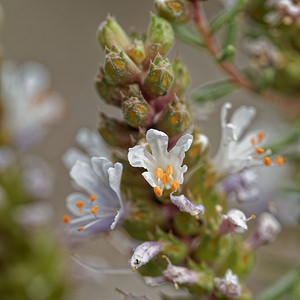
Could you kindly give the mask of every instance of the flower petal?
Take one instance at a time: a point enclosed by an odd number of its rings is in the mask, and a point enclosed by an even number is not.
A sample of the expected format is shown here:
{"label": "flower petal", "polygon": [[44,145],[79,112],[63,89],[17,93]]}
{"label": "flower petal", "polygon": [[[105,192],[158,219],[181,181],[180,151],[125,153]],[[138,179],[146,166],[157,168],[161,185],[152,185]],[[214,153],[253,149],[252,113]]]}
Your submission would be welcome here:
{"label": "flower petal", "polygon": [[202,214],[206,211],[205,210],[204,206],[200,204],[201,205],[194,204],[186,198],[183,194],[181,195],[176,196],[171,193],[170,196],[171,201],[174,205],[178,207],[180,211],[189,213],[194,216],[199,216],[197,215]]}
{"label": "flower petal", "polygon": [[188,151],[191,145],[193,140],[193,136],[189,134],[185,134],[178,140],[176,144],[170,151],[170,153],[180,158],[181,162],[181,164],[185,156],[185,152]]}
{"label": "flower petal", "polygon": [[78,159],[79,160],[86,162],[89,162],[89,157],[81,151],[76,148],[69,148],[64,154],[62,158],[64,165],[69,169],[71,169]]}
{"label": "flower petal", "polygon": [[147,132],[146,137],[148,143],[151,148],[152,154],[155,158],[156,157],[158,161],[161,157],[166,155],[168,147],[168,142],[169,138],[168,137],[164,132],[157,130],[153,129],[149,129]]}

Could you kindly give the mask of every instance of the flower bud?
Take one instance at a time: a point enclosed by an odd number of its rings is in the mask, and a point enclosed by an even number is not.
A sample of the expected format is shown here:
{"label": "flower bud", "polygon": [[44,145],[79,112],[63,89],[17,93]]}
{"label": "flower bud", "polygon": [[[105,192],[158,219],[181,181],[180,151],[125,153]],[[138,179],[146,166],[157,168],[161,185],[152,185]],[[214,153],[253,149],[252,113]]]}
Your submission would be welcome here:
{"label": "flower bud", "polygon": [[159,52],[163,57],[171,49],[174,43],[174,33],[171,24],[167,21],[162,18],[157,17],[156,15],[152,15],[148,30],[146,41],[146,51],[148,59],[153,59]]}
{"label": "flower bud", "polygon": [[139,94],[138,94],[133,91],[131,91],[127,97],[123,99],[122,105],[122,109],[125,120],[133,127],[137,128],[140,126],[146,126],[151,120],[152,113],[152,109],[143,97],[141,93]]}
{"label": "flower bud", "polygon": [[121,93],[127,94],[126,93],[128,92],[129,88],[126,86],[116,86],[110,83],[105,77],[102,69],[97,75],[95,81],[95,85],[99,95],[100,95],[101,99],[105,101],[107,104],[114,105],[120,107],[121,105],[122,98]]}
{"label": "flower bud", "polygon": [[100,134],[107,144],[114,147],[127,148],[131,147],[131,137],[137,134],[136,133],[131,126],[130,128],[127,124],[108,117],[103,114],[101,114],[101,119],[99,125],[98,130]]}
{"label": "flower bud", "polygon": [[105,50],[105,47],[111,49],[113,45],[117,46],[118,48],[124,50],[122,51],[126,51],[130,45],[130,40],[129,38],[123,29],[118,23],[114,17],[108,16],[105,21],[102,22],[99,26],[97,30],[97,37],[101,45]]}
{"label": "flower bud", "polygon": [[113,45],[111,50],[107,48],[105,49],[106,53],[104,68],[105,74],[109,81],[118,85],[124,85],[131,84],[139,82],[140,72],[139,68],[135,64],[127,55],[126,53],[120,50]]}
{"label": "flower bud", "polygon": [[132,45],[128,48],[127,53],[133,61],[137,64],[141,64],[144,60],[146,56],[144,43],[141,40],[135,39]]}
{"label": "flower bud", "polygon": [[163,59],[159,53],[155,58],[153,62],[151,62],[149,70],[143,86],[143,90],[149,98],[155,98],[162,95],[166,94],[173,81],[174,77],[172,67],[168,59]]}
{"label": "flower bud", "polygon": [[173,84],[171,88],[172,92],[176,94],[177,96],[181,96],[186,90],[189,84],[190,80],[189,73],[187,67],[183,64],[182,63],[179,57],[176,57],[172,64],[173,71],[174,75],[174,80]]}
{"label": "flower bud", "polygon": [[168,135],[172,137],[182,133],[190,126],[192,119],[190,114],[187,108],[185,103],[178,98],[176,97],[173,101],[166,109],[163,116],[157,124],[157,128],[162,131],[167,133]]}
{"label": "flower bud", "polygon": [[157,10],[159,15],[165,19],[173,23],[182,23],[187,21],[191,13],[191,9],[192,5],[189,1],[181,0],[155,0],[155,6]]}

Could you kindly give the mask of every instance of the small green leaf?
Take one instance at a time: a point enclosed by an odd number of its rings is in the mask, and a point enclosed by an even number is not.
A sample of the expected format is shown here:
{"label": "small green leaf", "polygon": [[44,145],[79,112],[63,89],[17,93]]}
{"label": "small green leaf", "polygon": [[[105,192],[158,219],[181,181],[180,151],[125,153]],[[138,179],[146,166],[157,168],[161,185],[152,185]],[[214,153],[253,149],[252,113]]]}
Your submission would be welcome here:
{"label": "small green leaf", "polygon": [[248,2],[250,0],[239,0],[236,4],[222,12],[222,13],[213,20],[212,21],[210,25],[211,33],[213,34],[215,33],[226,24],[227,24],[230,22],[232,22],[233,18],[242,11]]}
{"label": "small green leaf", "polygon": [[229,46],[227,45],[232,45],[234,46],[236,41],[238,29],[238,23],[234,20],[231,21],[225,28],[224,35],[222,43],[222,47],[223,49],[227,47]]}
{"label": "small green leaf", "polygon": [[192,93],[192,98],[197,102],[202,102],[218,100],[220,98],[235,91],[238,87],[232,80],[224,80],[220,81],[214,82],[198,88]]}
{"label": "small green leaf", "polygon": [[173,29],[174,29],[176,35],[184,42],[194,47],[199,48],[203,48],[204,46],[204,45],[201,39],[192,29],[185,25],[173,25]]}

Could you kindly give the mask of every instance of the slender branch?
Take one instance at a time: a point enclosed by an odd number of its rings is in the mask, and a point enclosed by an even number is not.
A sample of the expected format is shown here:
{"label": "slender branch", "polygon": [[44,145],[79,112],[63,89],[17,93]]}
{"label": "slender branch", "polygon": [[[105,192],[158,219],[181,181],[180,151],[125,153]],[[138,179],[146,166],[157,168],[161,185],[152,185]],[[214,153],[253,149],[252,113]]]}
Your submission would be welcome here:
{"label": "slender branch", "polygon": [[259,296],[257,300],[273,300],[277,299],[291,291],[292,287],[299,281],[300,277],[300,266],[299,264],[296,268],[284,276],[276,283],[272,286],[267,289],[263,294]]}
{"label": "slender branch", "polygon": [[[234,82],[241,87],[249,91],[254,93],[259,94],[263,97],[269,100],[294,109],[299,113],[300,109],[300,102],[298,101],[282,97],[269,91],[258,92],[252,82],[247,79],[231,62],[226,61],[222,61],[218,63],[225,73],[229,75]],[[209,25],[206,19],[206,17],[201,5],[198,1],[192,0],[194,7],[194,19],[193,17],[194,24],[197,30],[201,36],[206,47],[209,52],[216,61],[220,56],[222,52],[219,47],[216,41],[212,35],[210,31]]]}

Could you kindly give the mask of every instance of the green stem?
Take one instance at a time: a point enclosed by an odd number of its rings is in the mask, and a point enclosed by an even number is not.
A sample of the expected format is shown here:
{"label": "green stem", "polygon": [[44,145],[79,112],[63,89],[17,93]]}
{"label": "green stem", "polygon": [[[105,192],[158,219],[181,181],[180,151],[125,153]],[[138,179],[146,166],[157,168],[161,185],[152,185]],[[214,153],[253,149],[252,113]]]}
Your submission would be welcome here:
{"label": "green stem", "polygon": [[295,269],[291,271],[284,276],[277,282],[272,286],[270,287],[260,295],[257,299],[258,300],[274,300],[290,292],[291,292],[292,288],[299,279],[300,277],[300,265],[298,265]]}

